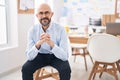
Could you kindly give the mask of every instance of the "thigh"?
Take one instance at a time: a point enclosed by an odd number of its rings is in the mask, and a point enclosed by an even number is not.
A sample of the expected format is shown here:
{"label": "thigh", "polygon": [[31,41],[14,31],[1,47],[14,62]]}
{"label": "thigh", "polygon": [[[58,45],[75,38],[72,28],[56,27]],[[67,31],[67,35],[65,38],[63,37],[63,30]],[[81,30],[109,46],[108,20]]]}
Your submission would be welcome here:
{"label": "thigh", "polygon": [[68,61],[63,61],[57,58],[55,58],[51,63],[51,65],[49,65],[57,69],[60,73],[65,70],[67,70],[71,72],[71,69]]}
{"label": "thigh", "polygon": [[57,69],[59,73],[60,80],[70,80],[71,76],[71,69],[68,61],[63,61],[55,57],[52,61],[51,64],[51,66]]}
{"label": "thigh", "polygon": [[47,65],[44,59],[41,55],[37,55],[35,59],[31,61],[28,61],[23,65],[22,70],[24,72],[28,72],[33,73],[38,69],[43,67]]}

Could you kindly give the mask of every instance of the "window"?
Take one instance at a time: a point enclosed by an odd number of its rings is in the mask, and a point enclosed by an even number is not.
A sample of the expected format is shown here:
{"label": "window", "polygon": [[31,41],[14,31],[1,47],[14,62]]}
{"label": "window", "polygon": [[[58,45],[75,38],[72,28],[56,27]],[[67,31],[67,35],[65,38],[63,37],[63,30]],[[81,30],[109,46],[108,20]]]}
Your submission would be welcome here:
{"label": "window", "polygon": [[0,45],[7,44],[7,28],[6,30],[7,26],[7,20],[6,17],[7,19],[6,14],[6,7],[5,0],[0,0]]}

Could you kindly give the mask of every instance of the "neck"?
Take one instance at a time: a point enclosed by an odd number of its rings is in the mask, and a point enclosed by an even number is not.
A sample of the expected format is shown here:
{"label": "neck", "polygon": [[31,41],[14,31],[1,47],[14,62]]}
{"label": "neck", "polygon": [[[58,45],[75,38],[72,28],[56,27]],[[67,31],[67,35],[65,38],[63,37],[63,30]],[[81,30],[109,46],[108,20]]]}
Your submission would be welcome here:
{"label": "neck", "polygon": [[45,33],[46,31],[49,26],[42,26],[42,27],[44,31]]}

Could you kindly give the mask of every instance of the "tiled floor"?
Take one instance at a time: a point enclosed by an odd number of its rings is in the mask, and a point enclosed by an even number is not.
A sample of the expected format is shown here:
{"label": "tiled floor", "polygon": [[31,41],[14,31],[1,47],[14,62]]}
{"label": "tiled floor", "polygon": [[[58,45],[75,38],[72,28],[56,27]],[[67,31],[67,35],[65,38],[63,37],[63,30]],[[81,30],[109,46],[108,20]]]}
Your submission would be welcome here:
{"label": "tiled floor", "polygon": [[[89,75],[92,67],[92,64],[88,56],[87,60],[88,62],[87,61],[88,65],[88,71],[85,71],[84,62],[82,57],[78,56],[76,61],[74,64],[73,59],[73,57],[71,57],[69,61],[70,61],[70,63],[72,70],[72,75],[71,80],[88,80]],[[22,80],[21,75],[21,71],[20,70],[22,69],[18,69],[18,70],[10,74],[3,77],[0,77],[0,80]],[[101,79],[99,79],[97,75],[96,74],[95,80],[113,80],[115,79],[110,75],[109,75],[106,73],[105,72]],[[51,78],[47,79],[44,80],[55,80]],[[120,73],[118,73],[119,79],[120,80]]]}

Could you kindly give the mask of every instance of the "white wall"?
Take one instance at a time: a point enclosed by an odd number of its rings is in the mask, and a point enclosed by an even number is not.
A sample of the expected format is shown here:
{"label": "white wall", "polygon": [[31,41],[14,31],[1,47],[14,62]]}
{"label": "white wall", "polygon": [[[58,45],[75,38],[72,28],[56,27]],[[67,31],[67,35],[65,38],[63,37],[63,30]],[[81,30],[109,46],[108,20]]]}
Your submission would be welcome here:
{"label": "white wall", "polygon": [[[17,45],[19,46],[15,46],[11,48],[5,50],[4,48],[4,50],[0,50],[0,74],[3,74],[5,72],[10,71],[10,70],[22,65],[23,65],[26,60],[25,52],[27,39],[27,32],[30,26],[31,27],[33,25],[34,21],[34,15],[32,14],[17,14],[17,0],[6,0],[10,3],[9,5],[10,13],[8,14],[12,15],[8,18],[10,18],[10,22],[9,24],[10,28],[8,29],[12,29],[10,31],[14,28],[18,29],[17,30],[10,33],[11,35],[12,33],[12,39],[15,38],[17,38],[12,41],[16,40],[18,40],[14,42],[17,43],[15,42],[19,43]],[[17,34],[18,36],[18,37],[16,36]]]}

